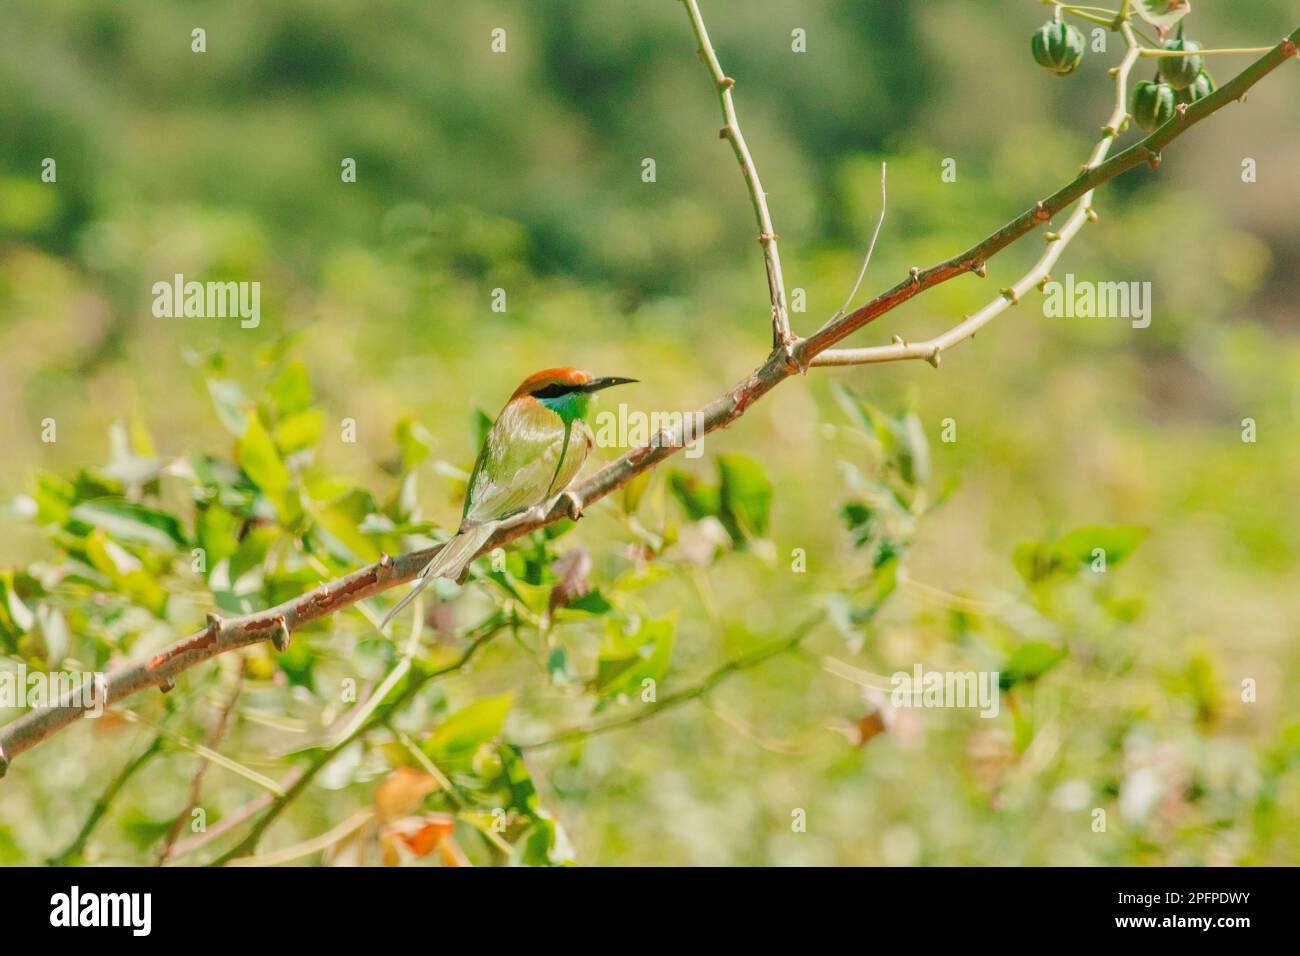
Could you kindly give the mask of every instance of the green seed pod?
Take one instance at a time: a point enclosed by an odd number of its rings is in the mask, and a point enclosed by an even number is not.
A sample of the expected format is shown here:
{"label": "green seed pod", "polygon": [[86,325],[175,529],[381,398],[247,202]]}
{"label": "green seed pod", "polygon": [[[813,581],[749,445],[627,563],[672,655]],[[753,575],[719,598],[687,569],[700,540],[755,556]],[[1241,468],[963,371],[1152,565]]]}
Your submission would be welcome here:
{"label": "green seed pod", "polygon": [[1166,83],[1157,83],[1142,81],[1136,85],[1131,99],[1130,112],[1139,126],[1148,131],[1154,131],[1174,117],[1176,106],[1176,91]]}
{"label": "green seed pod", "polygon": [[1060,76],[1068,75],[1077,68],[1083,56],[1085,48],[1085,40],[1083,34],[1073,26],[1063,22],[1049,21],[1037,30],[1031,40],[1031,48],[1034,59],[1040,64]]}
{"label": "green seed pod", "polygon": [[1184,89],[1177,91],[1177,103],[1191,104],[1211,94],[1216,88],[1213,80],[1209,73],[1203,70],[1197,76],[1193,83]]}
{"label": "green seed pod", "polygon": [[1201,49],[1195,41],[1173,38],[1165,41],[1164,50],[1186,52],[1194,55],[1175,57],[1162,57],[1159,62],[1161,79],[1179,91],[1192,85],[1202,70],[1204,63],[1204,57],[1195,53]]}

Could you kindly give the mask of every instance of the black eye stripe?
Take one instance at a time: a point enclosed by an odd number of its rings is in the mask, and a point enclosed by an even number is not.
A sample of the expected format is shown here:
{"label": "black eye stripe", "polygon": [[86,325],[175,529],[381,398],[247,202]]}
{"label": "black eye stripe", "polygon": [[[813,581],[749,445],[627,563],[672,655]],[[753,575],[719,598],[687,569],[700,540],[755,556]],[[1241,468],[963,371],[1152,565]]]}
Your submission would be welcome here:
{"label": "black eye stripe", "polygon": [[581,390],[583,386],[577,385],[570,385],[555,383],[533,391],[529,394],[536,398],[555,398]]}

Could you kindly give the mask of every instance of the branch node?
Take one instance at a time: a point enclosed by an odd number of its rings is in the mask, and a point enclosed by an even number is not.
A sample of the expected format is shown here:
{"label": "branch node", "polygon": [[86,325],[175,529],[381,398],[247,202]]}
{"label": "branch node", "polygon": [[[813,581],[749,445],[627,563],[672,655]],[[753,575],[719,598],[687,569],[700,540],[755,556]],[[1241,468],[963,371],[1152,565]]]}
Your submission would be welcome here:
{"label": "branch node", "polygon": [[378,562],[379,567],[386,570],[392,567],[393,563],[392,557],[385,552],[381,552]]}
{"label": "branch node", "polygon": [[918,285],[920,284],[920,267],[914,266],[909,269],[909,276],[912,283]]}
{"label": "branch node", "polygon": [[1099,221],[1099,217],[1094,208],[1090,206],[1085,209],[1085,215],[1088,221],[1095,224]]}
{"label": "branch node", "polygon": [[779,240],[779,234],[773,233],[761,233],[757,238],[758,243],[761,245]]}
{"label": "branch node", "polygon": [[976,261],[972,267],[972,271],[981,278],[987,278],[987,264],[983,261]]}
{"label": "branch node", "polygon": [[1061,240],[1061,235],[1056,232],[1048,231],[1044,233],[1045,241],[1050,244]]}
{"label": "branch node", "polygon": [[1186,103],[1180,103],[1176,105],[1176,112],[1181,119],[1185,119],[1189,105]]}
{"label": "branch node", "polygon": [[1161,153],[1157,151],[1153,150],[1149,147],[1143,146],[1142,150],[1146,155],[1148,164],[1153,170],[1160,168],[1162,161]]}
{"label": "branch node", "polygon": [[581,501],[577,494],[571,490],[567,490],[561,496],[561,504],[567,517],[575,521],[579,520],[583,515],[583,506]]}
{"label": "branch node", "polygon": [[1104,137],[1114,138],[1119,134],[1115,126],[1107,125],[1101,128],[1101,132]]}
{"label": "branch node", "polygon": [[727,139],[733,135],[734,129],[731,124],[725,124],[719,131],[719,139]]}
{"label": "branch node", "polygon": [[1281,48],[1285,56],[1290,57],[1295,57],[1300,58],[1300,48],[1290,36],[1285,36],[1281,42]]}
{"label": "branch node", "polygon": [[207,628],[213,639],[217,638],[220,634],[225,623],[223,618],[215,612],[208,612],[206,616]]}
{"label": "branch node", "polygon": [[1041,200],[1036,202],[1033,214],[1034,219],[1039,222],[1048,222],[1051,218],[1051,214],[1044,204]]}
{"label": "branch node", "polygon": [[277,652],[283,653],[288,650],[291,642],[291,635],[286,618],[282,614],[275,617],[274,622],[278,625],[277,629],[273,634],[271,640]]}
{"label": "branch node", "polygon": [[1009,300],[1012,305],[1019,305],[1019,299],[1018,295],[1013,287],[1008,287],[1000,290],[1000,294]]}
{"label": "branch node", "polygon": [[0,779],[3,779],[7,772],[10,762],[6,755],[2,746],[0,746]]}
{"label": "branch node", "polygon": [[1050,274],[1045,274],[1039,282],[1038,281],[1037,287],[1040,292],[1044,291],[1046,284],[1052,280]]}
{"label": "branch node", "polygon": [[719,88],[724,90],[728,90],[734,87],[736,81],[732,78],[728,76],[724,76],[718,84]]}

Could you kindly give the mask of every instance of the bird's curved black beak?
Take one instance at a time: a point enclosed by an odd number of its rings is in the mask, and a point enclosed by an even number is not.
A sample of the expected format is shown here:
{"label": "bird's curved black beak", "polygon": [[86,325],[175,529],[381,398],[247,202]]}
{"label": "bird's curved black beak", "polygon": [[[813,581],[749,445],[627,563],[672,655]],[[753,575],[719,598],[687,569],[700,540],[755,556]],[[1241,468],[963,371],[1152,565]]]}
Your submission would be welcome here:
{"label": "bird's curved black beak", "polygon": [[581,390],[588,393],[596,392],[613,386],[638,382],[638,380],[631,378],[612,376],[608,376],[594,379],[582,387]]}

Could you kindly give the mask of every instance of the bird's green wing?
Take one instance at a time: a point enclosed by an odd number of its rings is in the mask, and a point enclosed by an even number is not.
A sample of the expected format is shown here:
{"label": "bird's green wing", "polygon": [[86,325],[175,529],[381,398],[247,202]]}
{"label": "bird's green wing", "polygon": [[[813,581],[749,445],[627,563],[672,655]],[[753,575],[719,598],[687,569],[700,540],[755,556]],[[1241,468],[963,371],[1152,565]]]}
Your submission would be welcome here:
{"label": "bird's green wing", "polygon": [[569,430],[558,415],[535,402],[515,402],[505,408],[489,432],[471,477],[462,524],[471,526],[492,520],[498,520],[529,508],[566,488],[582,466],[592,443],[591,432],[584,422],[576,421]]}

